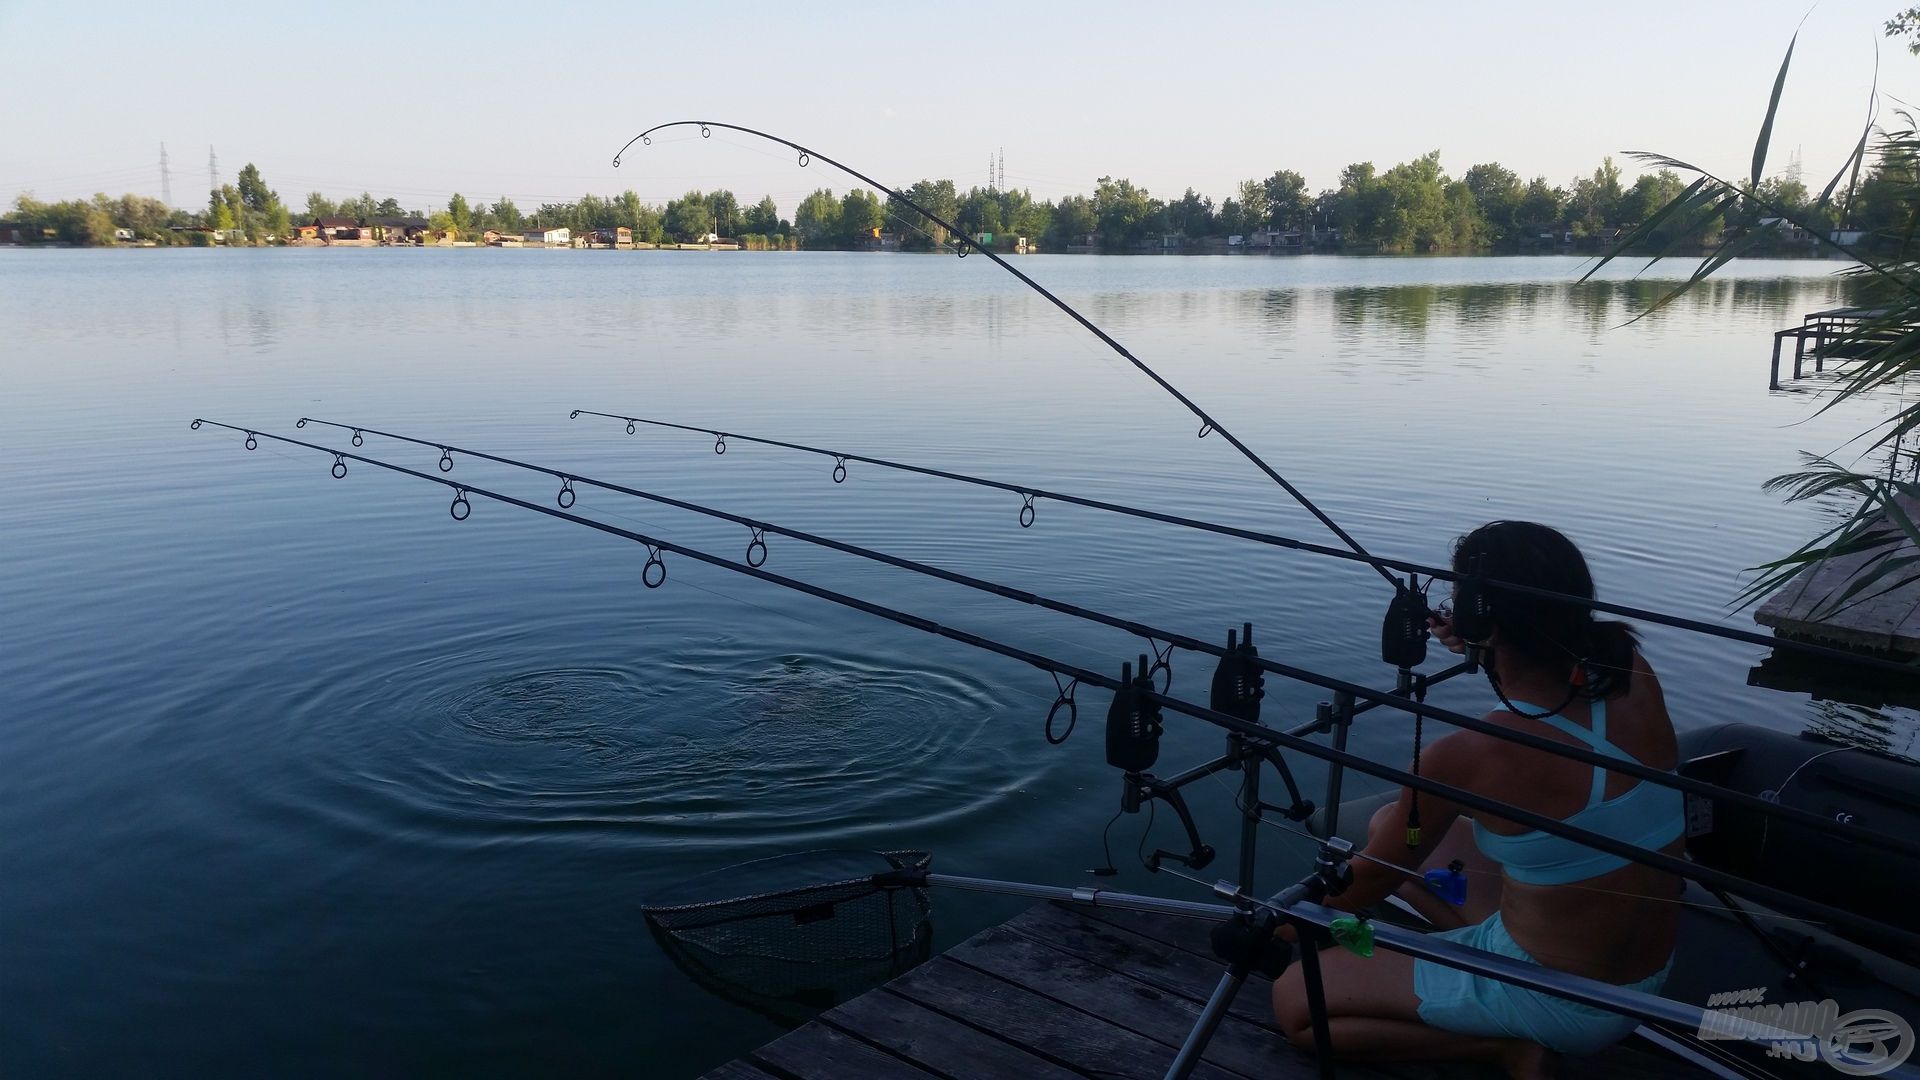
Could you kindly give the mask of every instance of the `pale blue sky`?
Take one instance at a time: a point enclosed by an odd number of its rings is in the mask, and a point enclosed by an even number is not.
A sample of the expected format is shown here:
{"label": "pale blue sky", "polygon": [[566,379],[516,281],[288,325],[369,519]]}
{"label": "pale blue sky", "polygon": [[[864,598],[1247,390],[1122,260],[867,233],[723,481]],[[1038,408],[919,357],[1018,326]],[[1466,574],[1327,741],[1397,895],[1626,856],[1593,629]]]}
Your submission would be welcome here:
{"label": "pale blue sky", "polygon": [[108,190],[160,194],[159,144],[168,145],[176,205],[202,204],[211,143],[226,182],[249,160],[296,206],[307,192],[392,194],[411,207],[443,204],[451,191],[530,204],[631,187],[656,202],[693,188],[729,187],[748,200],[771,192],[785,214],[813,186],[847,187],[845,178],[736,138],[654,144],[612,170],[611,154],[639,128],[668,119],[707,118],[767,128],[899,183],[929,176],[984,183],[989,155],[1004,147],[1008,182],[1047,198],[1089,189],[1099,175],[1127,176],[1165,198],[1191,185],[1219,200],[1241,179],[1293,167],[1318,191],[1356,159],[1385,166],[1437,147],[1451,172],[1488,159],[1562,183],[1622,149],[1657,149],[1743,173],[1779,56],[1803,15],[1808,16],[1775,137],[1774,172],[1799,148],[1816,188],[1858,134],[1877,46],[1883,93],[1913,101],[1920,62],[1878,32],[1898,0],[1771,0],[1744,2],[1217,4],[769,4],[339,4],[1,3],[0,201],[28,188],[44,199]]}

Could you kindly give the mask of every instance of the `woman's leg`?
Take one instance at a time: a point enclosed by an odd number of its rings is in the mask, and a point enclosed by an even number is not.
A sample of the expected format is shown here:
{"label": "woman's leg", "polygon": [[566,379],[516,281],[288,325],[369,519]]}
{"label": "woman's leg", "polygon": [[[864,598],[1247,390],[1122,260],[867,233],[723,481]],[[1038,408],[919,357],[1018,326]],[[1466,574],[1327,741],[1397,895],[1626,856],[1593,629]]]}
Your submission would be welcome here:
{"label": "woman's leg", "polygon": [[[1336,1057],[1352,1060],[1479,1060],[1497,1064],[1513,1077],[1549,1077],[1551,1057],[1541,1045],[1520,1040],[1464,1035],[1428,1026],[1418,1018],[1419,1001],[1413,991],[1413,960],[1404,954],[1382,949],[1365,958],[1339,949],[1322,949],[1320,956],[1331,1042]],[[1279,1028],[1294,1045],[1311,1051],[1316,1048],[1301,965],[1296,961],[1274,984],[1273,1003]]]}

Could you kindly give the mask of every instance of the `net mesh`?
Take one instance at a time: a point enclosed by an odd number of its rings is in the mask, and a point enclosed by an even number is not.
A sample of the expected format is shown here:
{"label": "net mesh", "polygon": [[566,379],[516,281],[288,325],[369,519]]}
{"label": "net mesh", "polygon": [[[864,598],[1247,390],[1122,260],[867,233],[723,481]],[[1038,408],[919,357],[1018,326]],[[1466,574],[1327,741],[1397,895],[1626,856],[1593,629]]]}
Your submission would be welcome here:
{"label": "net mesh", "polygon": [[924,888],[876,886],[873,875],[893,870],[926,867],[931,857],[924,851],[860,852],[816,850],[747,863],[703,875],[658,893],[641,907],[650,929],[671,959],[696,981],[723,997],[783,1020],[796,1020],[809,1011],[838,1003],[915,965],[931,952],[930,902]]}

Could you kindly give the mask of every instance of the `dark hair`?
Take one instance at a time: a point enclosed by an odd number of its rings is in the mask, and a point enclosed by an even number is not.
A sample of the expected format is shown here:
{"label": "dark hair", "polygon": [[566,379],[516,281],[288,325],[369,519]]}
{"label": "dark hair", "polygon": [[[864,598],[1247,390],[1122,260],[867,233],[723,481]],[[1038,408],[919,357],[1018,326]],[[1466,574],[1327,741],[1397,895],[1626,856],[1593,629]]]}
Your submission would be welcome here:
{"label": "dark hair", "polygon": [[[1624,692],[1630,679],[1637,636],[1626,622],[1594,620],[1591,607],[1510,592],[1490,585],[1486,589],[1493,626],[1501,631],[1500,653],[1541,669],[1572,671],[1575,664],[1587,667],[1583,683],[1573,680],[1582,695],[1595,700]],[[1479,557],[1480,571],[1486,578],[1592,599],[1595,595],[1593,579],[1581,551],[1563,534],[1548,526],[1532,522],[1499,520],[1482,525],[1456,541],[1452,560],[1456,573],[1467,573]]]}

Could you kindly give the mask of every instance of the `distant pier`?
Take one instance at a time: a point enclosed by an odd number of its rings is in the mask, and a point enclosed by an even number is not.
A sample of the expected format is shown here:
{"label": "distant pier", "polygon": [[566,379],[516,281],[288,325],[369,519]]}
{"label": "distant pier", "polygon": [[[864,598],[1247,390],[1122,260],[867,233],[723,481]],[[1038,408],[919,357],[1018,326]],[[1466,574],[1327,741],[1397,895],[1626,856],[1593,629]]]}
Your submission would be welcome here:
{"label": "distant pier", "polygon": [[1908,323],[1886,323],[1887,309],[1860,307],[1840,307],[1805,314],[1801,324],[1775,332],[1770,368],[1770,390],[1781,390],[1781,370],[1783,350],[1788,340],[1793,342],[1792,381],[1804,378],[1806,361],[1811,357],[1816,374],[1823,372],[1828,361],[1842,362],[1860,359],[1878,346],[1920,329],[1920,325]]}

